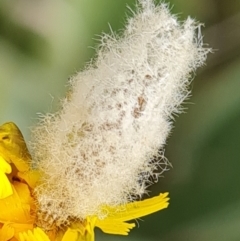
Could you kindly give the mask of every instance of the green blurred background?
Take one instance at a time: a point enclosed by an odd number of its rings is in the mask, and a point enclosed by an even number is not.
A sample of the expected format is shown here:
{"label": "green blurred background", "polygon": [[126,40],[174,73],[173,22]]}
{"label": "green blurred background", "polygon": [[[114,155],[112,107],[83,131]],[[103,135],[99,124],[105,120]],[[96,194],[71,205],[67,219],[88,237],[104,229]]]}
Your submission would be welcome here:
{"label": "green blurred background", "polygon": [[[172,13],[178,13],[179,19],[184,19],[189,15],[206,24],[203,30],[205,42],[215,50],[209,57],[206,66],[197,71],[197,76],[192,85],[193,95],[186,105],[186,113],[178,117],[172,134],[168,141],[165,154],[174,167],[161,178],[159,183],[151,187],[152,195],[166,191],[170,191],[171,201],[168,209],[144,218],[138,221],[140,228],[135,228],[128,237],[107,235],[97,231],[97,241],[118,241],[122,240],[131,241],[143,240],[158,241],[240,241],[240,170],[240,65],[240,0],[171,0]],[[39,1],[27,0],[0,0],[0,123],[11,120],[18,124],[26,138],[29,139],[30,133],[29,127],[35,124],[38,117],[37,113],[43,113],[55,110],[66,91],[68,78],[84,67],[84,63],[93,57],[99,36],[103,32],[109,32],[109,22],[114,32],[123,29],[126,17],[131,12],[125,8],[127,4],[134,9],[135,0],[43,0]]]}

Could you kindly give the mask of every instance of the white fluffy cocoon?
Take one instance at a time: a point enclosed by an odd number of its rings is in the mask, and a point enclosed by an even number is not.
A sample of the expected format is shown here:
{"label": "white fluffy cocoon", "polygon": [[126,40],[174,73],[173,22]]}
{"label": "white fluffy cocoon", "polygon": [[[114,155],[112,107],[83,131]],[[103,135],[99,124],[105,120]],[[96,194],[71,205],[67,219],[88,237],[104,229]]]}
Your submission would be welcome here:
{"label": "white fluffy cocoon", "polygon": [[151,0],[141,0],[134,16],[128,20],[126,28],[120,36],[106,34],[102,36],[100,45],[95,61],[87,66],[85,70],[73,77],[70,82],[71,87],[68,95],[62,102],[62,107],[60,111],[54,114],[48,114],[42,117],[38,125],[33,129],[32,152],[35,163],[42,172],[41,184],[35,190],[41,213],[56,220],[61,224],[72,218],[83,219],[90,215],[97,215],[102,219],[106,214],[101,211],[101,205],[114,205],[123,204],[142,196],[146,191],[147,186],[166,168],[167,163],[163,156],[164,146],[172,125],[173,114],[180,112],[179,106],[189,94],[188,86],[195,69],[204,64],[209,49],[203,47],[199,24],[190,18],[181,23],[171,14],[166,3],[155,6]]}

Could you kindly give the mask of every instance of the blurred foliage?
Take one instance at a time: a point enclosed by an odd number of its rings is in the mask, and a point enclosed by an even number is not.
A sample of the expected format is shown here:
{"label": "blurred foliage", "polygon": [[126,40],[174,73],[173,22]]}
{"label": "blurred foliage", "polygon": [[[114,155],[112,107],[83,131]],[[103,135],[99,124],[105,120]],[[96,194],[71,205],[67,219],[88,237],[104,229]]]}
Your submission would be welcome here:
{"label": "blurred foliage", "polygon": [[[240,192],[237,185],[240,181],[240,144],[240,93],[240,1],[232,0],[228,1],[220,0],[171,0],[170,4],[173,13],[178,14],[179,19],[184,19],[189,15],[204,23],[204,41],[215,50],[209,57],[206,66],[199,71],[192,85],[193,91],[193,97],[185,104],[186,113],[177,118],[174,130],[168,141],[166,149],[166,155],[173,165],[173,169],[166,173],[157,185],[152,186],[152,195],[169,190],[171,198],[171,203],[168,209],[138,221],[140,228],[135,228],[128,237],[109,236],[97,231],[97,240],[112,240],[189,241],[214,241],[235,241],[240,240],[239,224],[240,220]],[[53,111],[57,108],[60,99],[66,91],[68,77],[84,67],[84,63],[93,58],[101,32],[110,32],[109,22],[114,31],[119,32],[124,26],[126,14],[131,15],[126,5],[134,8],[135,0],[44,0],[40,1],[20,0],[0,0],[0,90],[1,94],[0,109],[0,123],[12,120],[18,124],[27,138],[29,138],[29,127],[37,121],[37,113]]]}

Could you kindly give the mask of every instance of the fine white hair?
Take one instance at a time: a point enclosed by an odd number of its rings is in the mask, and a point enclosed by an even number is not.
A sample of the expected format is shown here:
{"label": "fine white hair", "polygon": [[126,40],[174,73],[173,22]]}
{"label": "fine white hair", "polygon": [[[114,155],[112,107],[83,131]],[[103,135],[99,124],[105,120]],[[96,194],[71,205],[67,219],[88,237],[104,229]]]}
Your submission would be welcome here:
{"label": "fine white hair", "polygon": [[90,215],[96,215],[100,218],[104,218],[105,213],[99,208],[103,205],[117,205],[126,203],[140,197],[147,191],[147,187],[167,168],[167,162],[163,154],[166,140],[172,127],[173,115],[181,112],[181,104],[189,95],[188,87],[195,69],[204,64],[209,49],[203,47],[199,24],[190,18],[183,22],[178,21],[176,17],[170,13],[167,4],[162,4],[155,6],[152,0],[139,0],[138,6],[134,16],[128,19],[126,27],[121,36],[103,34],[95,60],[70,80],[71,87],[65,99],[62,100],[62,107],[57,113],[44,115],[37,126],[33,128],[33,137],[31,143],[33,158],[37,167],[41,170],[42,178],[39,185],[35,190],[40,210],[63,223],[72,217],[83,219]]}

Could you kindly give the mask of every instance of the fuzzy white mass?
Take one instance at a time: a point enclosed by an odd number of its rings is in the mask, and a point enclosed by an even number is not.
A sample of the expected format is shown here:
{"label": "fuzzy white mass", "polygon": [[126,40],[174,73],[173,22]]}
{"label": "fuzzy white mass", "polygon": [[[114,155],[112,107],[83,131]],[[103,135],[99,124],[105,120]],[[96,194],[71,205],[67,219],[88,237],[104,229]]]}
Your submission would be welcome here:
{"label": "fuzzy white mass", "polygon": [[145,193],[147,187],[167,165],[163,155],[163,149],[172,126],[173,115],[180,112],[180,106],[189,94],[188,86],[193,72],[204,63],[209,49],[203,47],[200,26],[191,17],[181,24],[175,16],[171,15],[166,4],[155,6],[151,0],[141,0],[134,16],[128,20],[126,27],[121,36],[109,35],[103,35],[96,59],[81,72],[70,80],[71,88],[68,95],[62,102],[62,108],[58,113],[44,115],[40,122],[33,130],[32,151],[37,167],[41,169],[43,176],[41,183],[35,190],[42,213],[49,215],[63,223],[72,217],[83,218],[89,215],[96,215],[103,218],[106,214],[101,211],[100,206],[124,204]]}

